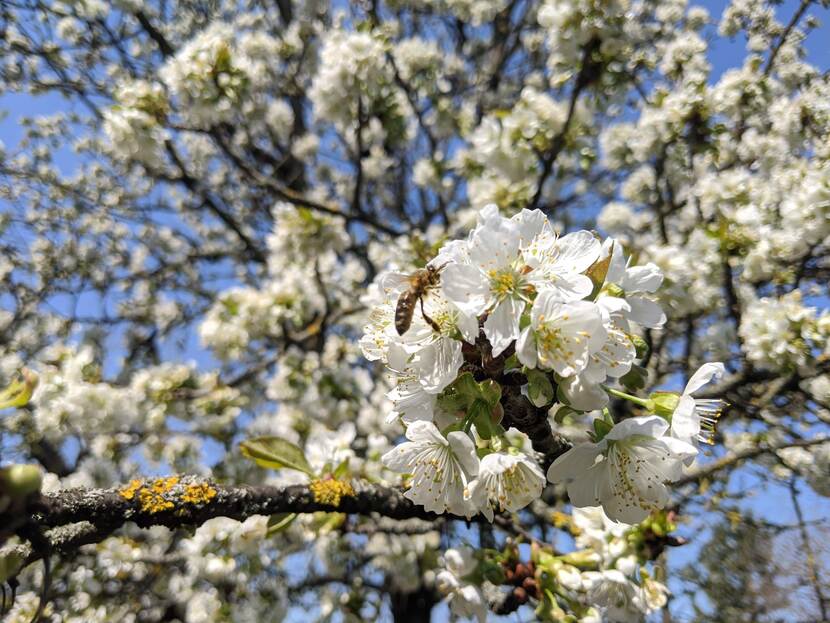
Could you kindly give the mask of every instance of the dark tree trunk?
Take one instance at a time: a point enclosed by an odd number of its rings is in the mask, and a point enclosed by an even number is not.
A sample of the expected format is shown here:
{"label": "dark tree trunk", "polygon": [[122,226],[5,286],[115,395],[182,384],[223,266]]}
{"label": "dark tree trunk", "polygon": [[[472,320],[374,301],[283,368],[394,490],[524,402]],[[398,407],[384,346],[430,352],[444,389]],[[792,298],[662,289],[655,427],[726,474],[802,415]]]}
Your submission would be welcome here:
{"label": "dark tree trunk", "polygon": [[394,592],[390,593],[390,599],[393,618],[395,623],[429,623],[431,612],[433,607],[438,601],[437,596],[434,591],[423,587],[414,593],[400,593]]}

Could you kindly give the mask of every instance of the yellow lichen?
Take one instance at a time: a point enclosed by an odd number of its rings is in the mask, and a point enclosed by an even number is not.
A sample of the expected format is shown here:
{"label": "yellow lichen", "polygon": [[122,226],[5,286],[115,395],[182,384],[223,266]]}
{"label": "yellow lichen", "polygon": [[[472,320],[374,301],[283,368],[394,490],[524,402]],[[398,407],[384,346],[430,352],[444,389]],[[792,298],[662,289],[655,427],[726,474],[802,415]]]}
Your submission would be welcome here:
{"label": "yellow lichen", "polygon": [[180,498],[181,502],[186,503],[195,504],[206,503],[213,499],[217,494],[216,489],[206,482],[187,485]]}
{"label": "yellow lichen", "polygon": [[309,486],[316,502],[337,507],[343,497],[355,497],[355,492],[350,482],[331,478],[325,479],[317,479],[312,481]]}
{"label": "yellow lichen", "polygon": [[175,506],[173,502],[165,498],[161,494],[154,492],[151,488],[145,487],[139,491],[139,501],[142,511],[150,514],[154,514],[171,509]]}
{"label": "yellow lichen", "polygon": [[143,485],[143,481],[135,479],[137,480],[131,480],[129,484],[121,489],[119,493],[124,499],[129,500],[133,500],[135,496],[138,491]]}
{"label": "yellow lichen", "polygon": [[[141,511],[150,514],[154,514],[174,509],[178,503],[196,505],[206,503],[217,496],[217,490],[207,481],[197,482],[192,478],[187,478],[183,481],[177,476],[155,478],[151,480],[133,480],[119,491],[120,496],[129,501],[136,500]],[[179,509],[180,513],[184,513],[183,509]]]}

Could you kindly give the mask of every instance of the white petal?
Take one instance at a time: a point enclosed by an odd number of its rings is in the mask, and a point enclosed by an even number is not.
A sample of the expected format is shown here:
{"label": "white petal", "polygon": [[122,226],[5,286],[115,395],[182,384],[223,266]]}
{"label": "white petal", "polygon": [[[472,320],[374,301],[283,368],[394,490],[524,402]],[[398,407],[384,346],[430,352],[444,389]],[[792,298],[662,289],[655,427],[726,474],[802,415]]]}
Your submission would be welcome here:
{"label": "white petal", "polygon": [[661,417],[654,415],[649,416],[643,416],[626,419],[614,425],[611,431],[606,435],[605,439],[612,440],[620,440],[635,435],[641,435],[655,438],[662,437],[665,433],[669,426],[668,422]]}
{"label": "white petal", "polygon": [[695,413],[695,406],[694,399],[687,395],[681,397],[675,409],[671,419],[671,432],[674,437],[687,441],[693,439],[700,432],[700,418]]}
{"label": "white petal", "polygon": [[619,285],[627,292],[655,292],[660,286],[663,280],[663,274],[660,268],[651,262],[643,266],[637,266],[628,268],[622,281]]}
{"label": "white petal", "polygon": [[479,466],[479,460],[476,453],[476,449],[474,444],[470,437],[465,433],[460,431],[453,431],[448,434],[448,441],[457,459],[469,477],[474,477],[478,474]]}
{"label": "white petal", "polygon": [[608,252],[611,252],[611,259],[606,276],[606,283],[610,283],[621,284],[625,277],[626,265],[622,244],[612,238],[607,238],[603,245],[603,257],[606,257]]}
{"label": "white petal", "polygon": [[531,368],[535,368],[537,364],[537,354],[535,342],[531,326],[527,326],[521,333],[516,344],[516,351],[517,357],[522,364]]}
{"label": "white petal", "polygon": [[663,312],[662,308],[655,302],[644,297],[634,295],[625,297],[631,308],[630,319],[645,327],[652,328],[660,328],[666,321],[666,316]]}
{"label": "white petal", "polygon": [[418,452],[418,444],[410,442],[406,442],[395,447],[386,453],[381,458],[382,464],[392,471],[403,473],[407,472],[411,467],[415,456]]}
{"label": "white petal", "polygon": [[404,347],[399,342],[394,342],[389,345],[387,356],[387,365],[392,370],[400,373],[404,371],[409,361],[410,355]]}
{"label": "white petal", "polygon": [[467,314],[459,310],[456,317],[455,323],[465,341],[470,344],[475,344],[477,338],[479,333],[479,326],[477,317],[475,315]]}
{"label": "white petal", "polygon": [[547,218],[541,210],[533,210],[523,209],[518,214],[514,215],[511,219],[518,227],[520,239],[520,246],[524,249],[536,236],[540,234],[548,223]]}
{"label": "white petal", "polygon": [[413,365],[418,374],[420,383],[427,393],[437,394],[442,391],[456,379],[459,369],[463,363],[463,356],[461,350],[461,342],[443,336],[435,343],[425,347],[418,353],[417,358]]}
{"label": "white petal", "polygon": [[[666,446],[670,453],[680,461],[684,461],[690,458],[697,456],[699,452],[697,448],[690,443],[670,437],[663,437],[658,441]],[[675,479],[681,474],[677,474],[673,479]]]}
{"label": "white petal", "polygon": [[590,295],[593,289],[593,284],[587,276],[573,272],[567,273],[560,273],[547,278],[535,278],[530,281],[541,291],[548,291],[552,292],[556,300],[563,302],[577,301]]}
{"label": "white petal", "polygon": [[521,315],[526,305],[524,301],[507,297],[498,304],[488,317],[483,326],[484,333],[492,346],[492,355],[495,357],[502,353],[515,340],[519,337],[519,328]]}
{"label": "white petal", "polygon": [[495,220],[500,218],[500,214],[499,209],[497,205],[493,203],[485,205],[479,212],[478,217],[478,222],[481,224],[486,224],[487,222]]}
{"label": "white petal", "polygon": [[719,362],[707,363],[700,367],[690,379],[685,388],[683,394],[690,395],[711,381],[720,379],[725,374],[725,368],[723,363]]}
{"label": "white petal", "polygon": [[584,230],[566,235],[557,240],[556,245],[557,254],[554,263],[558,270],[565,270],[580,273],[588,269],[600,256],[601,246],[598,240],[590,232]]}
{"label": "white petal", "polygon": [[409,440],[420,444],[427,443],[433,443],[448,446],[448,442],[432,422],[418,421],[409,425],[406,430],[406,436]]}
{"label": "white petal", "polygon": [[583,411],[587,411],[604,408],[608,403],[609,399],[607,393],[596,383],[589,382],[581,373],[565,379],[559,384],[571,407]]}
{"label": "white petal", "polygon": [[572,479],[567,488],[570,501],[574,507],[581,508],[595,506],[601,504],[603,499],[608,496],[604,493],[610,489],[609,480],[609,471],[604,461],[588,468],[577,478]]}
{"label": "white petal", "polygon": [[500,218],[491,220],[476,229],[470,240],[470,257],[471,263],[481,269],[485,274],[492,270],[497,270],[511,264],[517,257],[520,239],[518,227],[508,219]]}
{"label": "white petal", "polygon": [[573,447],[564,454],[556,459],[553,464],[549,467],[547,474],[547,479],[551,482],[555,483],[562,482],[571,482],[581,477],[587,470],[593,466],[597,458],[601,453],[601,449],[598,444],[587,443]]}
{"label": "white petal", "polygon": [[466,314],[476,316],[484,312],[489,305],[491,299],[489,282],[484,274],[474,266],[462,264],[449,264],[441,273],[441,285],[444,296]]}

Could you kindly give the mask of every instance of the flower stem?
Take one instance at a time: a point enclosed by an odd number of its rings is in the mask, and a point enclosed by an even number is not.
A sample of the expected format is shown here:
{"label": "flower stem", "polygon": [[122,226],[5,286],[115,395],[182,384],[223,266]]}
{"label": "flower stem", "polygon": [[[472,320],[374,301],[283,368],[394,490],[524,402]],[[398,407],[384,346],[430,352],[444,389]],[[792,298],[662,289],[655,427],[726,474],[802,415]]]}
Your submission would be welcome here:
{"label": "flower stem", "polygon": [[604,390],[610,395],[627,400],[641,406],[648,408],[649,406],[649,401],[615,389],[603,386]]}

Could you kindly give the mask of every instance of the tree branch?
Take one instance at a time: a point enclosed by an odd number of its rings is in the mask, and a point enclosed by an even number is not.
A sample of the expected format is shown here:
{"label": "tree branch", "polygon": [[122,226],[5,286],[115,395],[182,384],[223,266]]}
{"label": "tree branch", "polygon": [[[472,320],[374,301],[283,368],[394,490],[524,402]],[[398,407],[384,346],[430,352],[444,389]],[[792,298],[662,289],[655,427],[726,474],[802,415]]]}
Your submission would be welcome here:
{"label": "tree branch", "polygon": [[743,451],[731,453],[717,460],[707,463],[688,473],[680,479],[673,482],[673,486],[677,487],[695,482],[712,475],[725,468],[736,465],[744,460],[754,458],[766,453],[771,453],[793,447],[809,447],[830,442],[830,437],[825,436],[808,439],[791,440],[772,444],[761,444],[757,446]]}
{"label": "tree branch", "polygon": [[[450,515],[439,515],[425,510],[405,497],[400,489],[359,482],[354,483],[354,496],[345,496],[335,505],[318,502],[307,485],[277,486],[222,485],[192,476],[174,476],[132,481],[128,486],[106,489],[68,489],[44,495],[31,501],[23,513],[12,517],[0,514],[0,525],[13,526],[18,535],[27,540],[32,535],[39,535],[40,546],[35,547],[30,543],[7,545],[0,552],[7,553],[13,551],[28,565],[49,554],[71,555],[81,546],[101,542],[129,521],[140,527],[165,526],[171,528],[196,527],[215,517],[226,517],[241,521],[255,515],[290,513],[336,512],[363,515],[377,515],[395,520],[418,519],[430,521],[467,518]],[[484,521],[483,516],[479,515],[470,521]]]}

